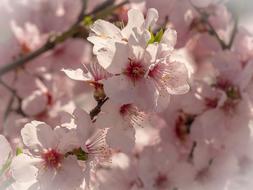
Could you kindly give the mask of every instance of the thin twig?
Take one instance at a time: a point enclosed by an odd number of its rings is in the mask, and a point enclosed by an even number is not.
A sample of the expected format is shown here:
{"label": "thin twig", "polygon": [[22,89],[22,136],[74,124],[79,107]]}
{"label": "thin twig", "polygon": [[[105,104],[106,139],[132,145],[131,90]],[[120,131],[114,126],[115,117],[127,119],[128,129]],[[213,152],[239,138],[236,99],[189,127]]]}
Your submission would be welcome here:
{"label": "thin twig", "polygon": [[236,15],[234,15],[234,24],[232,32],[229,43],[228,42],[227,49],[231,49],[232,46],[236,35],[238,30],[238,16]]}
{"label": "thin twig", "polygon": [[77,20],[76,24],[78,24],[81,20],[82,22],[83,17],[84,18],[87,7],[87,3],[89,3],[87,1],[89,0],[81,0],[82,4],[82,8]]}
{"label": "thin twig", "polygon": [[216,31],[212,25],[208,20],[208,15],[203,12],[197,7],[192,4],[192,6],[195,10],[201,17],[203,23],[204,23],[208,26],[209,32],[208,30],[209,34],[210,34],[214,36],[218,41],[222,48],[222,49],[226,49],[226,45],[225,42],[221,39],[219,35]]}
{"label": "thin twig", "polygon": [[100,113],[101,109],[101,108],[105,102],[110,98],[107,97],[105,98],[104,99],[97,102],[97,106],[90,111],[90,117],[92,121],[94,120],[95,116],[96,116]]}
{"label": "thin twig", "polygon": [[0,79],[0,84],[4,86],[6,89],[12,93],[15,93],[15,90],[14,90],[4,82]]}
{"label": "thin twig", "polygon": [[195,141],[194,141],[190,152],[188,157],[188,161],[191,162],[193,161],[194,156],[194,152],[197,146],[197,142]]}
{"label": "thin twig", "polygon": [[101,4],[94,8],[94,10],[92,10],[93,14],[95,14],[99,12],[106,7],[113,5],[115,2],[115,0],[108,0],[106,1],[101,3]]}
{"label": "thin twig", "polygon": [[37,57],[47,51],[53,48],[53,46],[50,46],[48,42],[45,45],[28,55],[26,56],[24,56],[13,62],[9,64],[8,64],[0,69],[0,76],[18,67],[18,66],[22,66],[23,65],[27,62]]}
{"label": "thin twig", "polygon": [[226,49],[227,47],[227,46],[223,40],[221,39],[219,35],[216,31],[212,25],[208,20],[206,23],[209,28],[209,32],[211,35],[215,35],[214,36],[218,41],[222,48],[222,49]]}
{"label": "thin twig", "polygon": [[204,12],[202,12],[199,8],[192,4],[191,0],[190,2],[192,6],[199,14],[200,15],[203,22],[204,23],[208,26],[209,31],[208,32],[216,38],[224,51],[226,49],[231,49],[232,45],[236,35],[238,26],[238,17],[234,15],[234,19],[235,19],[234,23],[234,27],[229,41],[227,45],[222,39],[221,39],[219,35],[216,31],[215,29],[209,21],[208,19],[208,15]]}
{"label": "thin twig", "polygon": [[[16,91],[13,89],[0,79],[0,84],[4,86],[11,94],[11,96],[8,102],[6,109],[4,113],[4,118],[3,116],[4,120],[3,121],[5,122],[7,118],[10,113],[10,112],[15,111],[23,116],[26,116],[24,112],[22,111],[21,107],[21,103],[22,99],[18,96]],[[19,101],[18,102],[18,108],[14,110],[13,110],[12,106],[13,106],[15,100]]]}
{"label": "thin twig", "polygon": [[1,80],[0,79],[0,84],[6,88],[11,94],[11,96],[9,100],[3,116],[3,121],[5,122],[8,116],[12,109],[13,104],[15,100],[16,94],[15,90],[14,90],[6,84]]}
{"label": "thin twig", "polygon": [[110,13],[119,8],[127,4],[128,2],[129,4],[129,0],[126,0],[116,5],[112,6],[108,6],[104,8],[100,11],[99,10],[96,14],[92,14],[95,16],[92,17],[93,19],[94,20],[106,17],[108,14],[109,13]]}
{"label": "thin twig", "polygon": [[4,114],[4,122],[5,122],[8,116],[12,109],[12,106],[14,102],[15,98],[15,94],[12,94],[7,106],[5,111]]}

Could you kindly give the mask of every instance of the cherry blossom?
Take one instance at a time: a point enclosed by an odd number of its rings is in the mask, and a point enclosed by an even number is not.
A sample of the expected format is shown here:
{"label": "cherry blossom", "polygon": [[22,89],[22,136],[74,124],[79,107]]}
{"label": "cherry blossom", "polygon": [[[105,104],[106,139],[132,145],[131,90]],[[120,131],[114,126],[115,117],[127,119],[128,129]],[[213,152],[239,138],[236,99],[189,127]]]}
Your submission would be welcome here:
{"label": "cherry blossom", "polygon": [[251,30],[249,1],[237,2],[230,0],[109,0],[77,1],[63,0],[52,1],[48,0],[1,0],[0,5],[0,57],[0,189],[7,190],[179,190],[252,190],[253,140],[253,36]]}
{"label": "cherry blossom", "polygon": [[[21,182],[27,182],[35,180],[37,181],[31,187],[37,187],[41,189],[68,189],[73,187],[77,187],[81,184],[82,176],[82,172],[75,158],[71,156],[65,159],[65,154],[72,146],[65,143],[66,137],[69,139],[69,135],[68,132],[64,131],[60,128],[53,129],[45,123],[37,121],[33,121],[30,123],[26,124],[24,128],[21,131],[22,138],[24,143],[28,149],[29,152],[25,153],[19,155],[13,159],[11,168],[13,177],[16,181]],[[72,176],[75,180],[70,180]],[[66,183],[61,183],[64,181]]]}
{"label": "cherry blossom", "polygon": [[[127,151],[127,152],[132,151],[133,148],[135,143],[135,128],[140,127],[141,127],[142,122],[147,118],[147,115],[135,106],[131,104],[117,105],[110,101],[105,103],[96,121],[96,125],[99,127],[104,128],[109,128],[108,132],[107,133],[107,143],[113,148],[118,149],[124,152]],[[117,138],[120,136],[122,138]]]}
{"label": "cherry blossom", "polygon": [[[129,11],[129,20],[127,25],[122,31],[114,26],[104,21],[100,20],[94,23],[91,30],[95,33],[88,39],[95,44],[93,53],[97,54],[99,64],[105,67],[110,72],[116,76],[107,79],[104,83],[105,93],[114,101],[120,103],[132,103],[144,109],[154,109],[164,103],[168,102],[169,94],[181,94],[186,93],[189,89],[187,82],[187,70],[183,63],[175,62],[168,60],[171,53],[176,42],[176,31],[169,29],[166,30],[160,40],[160,43],[148,44],[151,38],[150,33],[147,29],[152,27],[158,18],[158,15],[155,9],[149,9],[147,15],[146,20],[144,20],[143,15],[135,10],[133,9]],[[116,91],[112,88],[116,83],[120,83],[121,88]],[[136,23],[132,20],[135,14],[139,17],[140,23]],[[151,95],[144,97],[147,99],[143,99],[143,93]],[[111,50],[106,49],[108,46],[113,48]],[[103,43],[109,44],[105,48]],[[104,57],[100,62],[100,55]],[[107,30],[102,29],[107,25]],[[124,96],[127,90],[128,96]],[[103,59],[108,56],[109,60]],[[149,102],[149,106],[148,104],[144,102]],[[108,30],[109,28],[113,31]]]}

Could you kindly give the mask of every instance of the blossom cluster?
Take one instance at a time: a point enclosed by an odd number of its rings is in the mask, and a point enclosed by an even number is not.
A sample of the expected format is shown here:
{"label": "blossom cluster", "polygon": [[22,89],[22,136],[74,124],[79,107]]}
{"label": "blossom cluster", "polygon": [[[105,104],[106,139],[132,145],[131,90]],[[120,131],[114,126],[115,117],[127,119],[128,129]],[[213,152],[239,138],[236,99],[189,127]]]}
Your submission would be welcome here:
{"label": "blossom cluster", "polygon": [[[253,35],[249,30],[238,23],[239,12],[231,8],[231,0],[224,1],[212,0],[153,0],[109,1],[34,0],[29,2],[25,0],[0,1],[2,33],[0,48],[0,92],[1,96],[0,119],[0,189],[13,190],[192,190],[252,190],[253,132]],[[8,72],[2,73],[10,61],[12,69]]]}

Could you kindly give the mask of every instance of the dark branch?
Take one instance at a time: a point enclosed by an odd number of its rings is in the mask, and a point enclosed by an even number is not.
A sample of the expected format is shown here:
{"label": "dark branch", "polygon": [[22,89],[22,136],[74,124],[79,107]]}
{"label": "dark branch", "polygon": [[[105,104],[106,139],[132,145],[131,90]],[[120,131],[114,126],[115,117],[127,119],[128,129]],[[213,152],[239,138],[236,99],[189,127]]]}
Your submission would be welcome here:
{"label": "dark branch", "polygon": [[202,21],[208,28],[208,30],[209,34],[214,36],[217,40],[221,46],[223,50],[227,49],[231,49],[232,46],[237,32],[238,24],[238,16],[232,13],[234,17],[234,25],[232,33],[229,41],[227,45],[222,39],[221,39],[219,35],[216,31],[215,29],[209,21],[208,18],[209,16],[199,8],[192,4],[191,0],[190,2],[192,6],[195,10],[201,17]]}
{"label": "dark branch", "polygon": [[104,99],[97,102],[97,106],[93,109],[90,111],[90,115],[92,122],[94,120],[95,116],[96,116],[100,113],[101,109],[101,108],[105,102],[110,98],[107,97],[105,98]]}
{"label": "dark branch", "polygon": [[194,152],[197,146],[197,142],[195,141],[194,141],[190,152],[188,157],[188,161],[191,162],[193,161],[194,156]]}
{"label": "dark branch", "polygon": [[238,30],[238,19],[239,19],[237,14],[235,13],[233,13],[234,23],[233,29],[232,32],[229,43],[228,42],[227,49],[231,49],[232,46],[236,35]]}

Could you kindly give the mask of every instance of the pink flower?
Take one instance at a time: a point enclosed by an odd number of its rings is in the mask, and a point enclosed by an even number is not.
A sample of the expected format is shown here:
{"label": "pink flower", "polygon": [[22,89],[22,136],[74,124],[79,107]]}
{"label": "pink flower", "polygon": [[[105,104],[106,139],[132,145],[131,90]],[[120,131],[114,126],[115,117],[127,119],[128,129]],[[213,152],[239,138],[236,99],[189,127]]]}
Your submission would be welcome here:
{"label": "pink flower", "polygon": [[[189,89],[187,82],[187,70],[183,63],[169,61],[169,57],[176,42],[176,31],[169,29],[167,29],[162,36],[159,43],[148,44],[150,37],[150,32],[146,29],[155,25],[158,15],[155,9],[150,9],[147,14],[146,20],[144,20],[143,15],[136,10],[129,10],[129,22],[122,31],[115,26],[105,21],[100,20],[94,23],[91,30],[94,32],[89,39],[94,45],[94,52],[97,56],[99,64],[101,65],[114,75],[114,76],[104,81],[104,86],[106,94],[114,101],[123,104],[132,103],[143,109],[159,110],[162,103],[163,104],[167,105],[170,94],[181,94],[186,93]],[[139,22],[134,22],[137,16]],[[121,87],[115,90],[115,86]]]}
{"label": "pink flower", "polygon": [[132,104],[126,104],[122,105],[116,104],[110,101],[107,101],[103,106],[100,113],[97,118],[95,124],[96,125],[101,128],[109,128],[107,132],[107,137],[106,139],[111,148],[117,149],[124,152],[130,152],[132,151],[135,144],[135,128],[137,127],[141,127],[142,123],[147,117],[147,115]]}
{"label": "pink flower", "polygon": [[24,55],[30,53],[30,52],[35,50],[41,46],[45,41],[46,38],[40,34],[40,32],[36,26],[36,25],[30,23],[26,23],[24,29],[19,27],[15,21],[12,21],[11,23],[11,27],[15,35],[20,46],[20,52],[21,56],[23,53]]}
{"label": "pink flower", "polygon": [[95,164],[109,161],[111,153],[111,151],[105,140],[106,139],[107,129],[99,129],[93,125],[89,115],[83,110],[79,108],[76,108],[73,113],[75,123],[77,131],[77,136],[79,140],[79,144],[80,146],[87,155],[88,156],[87,160],[93,164]]}
{"label": "pink flower", "polygon": [[62,128],[57,128],[53,130],[50,126],[42,122],[37,121],[33,121],[30,123],[26,124],[24,128],[21,131],[22,138],[24,143],[28,149],[25,153],[19,155],[13,159],[11,167],[12,175],[15,180],[20,183],[27,182],[35,180],[35,184],[31,185],[34,187],[35,185],[41,189],[67,189],[75,187],[79,187],[82,181],[82,172],[80,167],[74,157],[70,156],[66,158],[65,155],[72,147],[72,143],[66,143],[66,141],[71,141],[72,138],[74,138],[71,133],[66,130]]}

